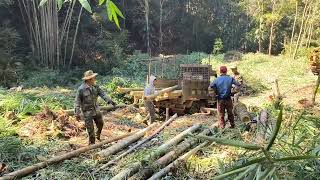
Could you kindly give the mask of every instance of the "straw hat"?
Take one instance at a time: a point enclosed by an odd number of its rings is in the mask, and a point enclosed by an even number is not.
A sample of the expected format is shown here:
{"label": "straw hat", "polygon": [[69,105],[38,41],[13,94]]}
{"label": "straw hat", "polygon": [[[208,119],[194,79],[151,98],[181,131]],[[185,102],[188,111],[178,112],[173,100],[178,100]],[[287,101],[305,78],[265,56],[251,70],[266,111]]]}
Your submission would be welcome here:
{"label": "straw hat", "polygon": [[237,65],[234,65],[229,68],[231,69],[237,69]]}
{"label": "straw hat", "polygon": [[93,78],[97,76],[98,74],[93,72],[92,70],[89,70],[84,73],[84,78],[83,76],[82,80],[88,80]]}

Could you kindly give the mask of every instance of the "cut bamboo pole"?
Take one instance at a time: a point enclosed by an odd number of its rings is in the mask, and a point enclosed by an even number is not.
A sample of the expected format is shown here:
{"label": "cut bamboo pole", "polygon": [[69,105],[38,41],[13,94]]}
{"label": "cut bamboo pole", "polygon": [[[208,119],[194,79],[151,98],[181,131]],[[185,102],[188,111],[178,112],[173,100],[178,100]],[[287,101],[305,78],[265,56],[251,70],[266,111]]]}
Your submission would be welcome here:
{"label": "cut bamboo pole", "polygon": [[173,116],[168,120],[160,127],[154,132],[146,138],[139,142],[128,150],[115,158],[115,159],[111,161],[94,171],[94,173],[96,173],[101,170],[115,163],[119,160],[135,150],[136,149],[145,143],[152,139],[159,133],[167,126],[172,122],[178,117],[176,113],[174,116]]}
{"label": "cut bamboo pole", "polygon": [[165,93],[171,92],[179,88],[179,87],[178,85],[174,85],[176,86],[169,87],[156,92],[155,94],[143,97],[146,99],[155,99],[156,97],[161,95]]}
{"label": "cut bamboo pole", "polygon": [[120,151],[122,149],[129,146],[131,144],[135,142],[145,135],[147,131],[148,131],[153,128],[156,124],[154,124],[156,123],[152,124],[146,128],[145,128],[130,136],[122,140],[108,148],[97,153],[93,156],[94,158],[95,159],[100,161],[105,159],[111,155],[116,153]]}
{"label": "cut bamboo pole", "polygon": [[[129,179],[135,180],[133,179],[138,179],[143,180],[141,179],[146,179],[151,176],[152,176],[153,173],[155,173],[157,169],[155,167],[163,168],[164,167],[171,162],[176,159],[184,152],[189,149],[193,146],[199,142],[199,140],[195,138],[191,138],[186,140],[181,143],[175,148],[160,158],[153,164],[153,162],[150,162],[154,165],[149,165],[148,167],[144,168],[141,170],[136,174]],[[209,129],[205,129],[200,135],[207,135],[211,132],[210,131]]]}
{"label": "cut bamboo pole", "polygon": [[49,165],[53,164],[69,159],[79,156],[80,154],[94,149],[99,148],[106,144],[117,141],[124,138],[129,136],[135,133],[136,132],[132,132],[124,135],[107,140],[91,145],[84,147],[78,149],[62,155],[51,158],[43,162],[35,164],[19,170],[6,174],[2,177],[0,177],[0,180],[9,180],[24,177],[30,174],[46,167]]}
{"label": "cut bamboo pole", "polygon": [[184,131],[167,142],[156,149],[156,151],[155,151],[148,156],[143,159],[142,161],[134,163],[128,168],[122,171],[112,178],[111,180],[124,180],[126,179],[137,172],[142,166],[146,162],[148,162],[152,160],[152,159],[156,159],[167,152],[171,147],[177,144],[183,140],[188,134],[193,132],[200,128],[201,126],[198,124],[197,124],[193,126]]}
{"label": "cut bamboo pole", "polygon": [[162,169],[158,172],[151,176],[148,180],[156,180],[160,179],[167,174],[178,165],[179,165],[181,161],[185,161],[186,160],[192,155],[196,153],[201,149],[209,144],[208,142],[204,142],[183,155],[176,160],[169,164],[169,165]]}
{"label": "cut bamboo pole", "polygon": [[[100,110],[103,111],[107,112],[115,110],[119,108],[123,108],[129,106],[127,105],[118,105],[114,107],[112,106],[104,106],[100,107]],[[67,115],[72,116],[75,114],[74,111],[74,109],[69,109],[71,110],[64,110],[64,111]]]}

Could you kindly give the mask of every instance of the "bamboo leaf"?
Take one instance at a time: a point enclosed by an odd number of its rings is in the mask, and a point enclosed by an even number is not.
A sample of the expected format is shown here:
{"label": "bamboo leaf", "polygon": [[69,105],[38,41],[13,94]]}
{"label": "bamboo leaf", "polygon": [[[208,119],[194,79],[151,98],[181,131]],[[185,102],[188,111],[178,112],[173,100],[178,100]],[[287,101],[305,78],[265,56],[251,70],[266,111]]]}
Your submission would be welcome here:
{"label": "bamboo leaf", "polygon": [[[245,167],[234,170],[223,174],[212,178],[215,180],[223,179],[229,176],[233,175],[237,173],[239,173],[248,169],[248,168],[252,168],[249,166],[247,167]],[[255,165],[251,165],[254,166],[256,167],[256,164],[253,164]]]}
{"label": "bamboo leaf", "polygon": [[41,0],[39,6],[40,7],[47,3],[48,0]]}
{"label": "bamboo leaf", "polygon": [[110,0],[107,0],[106,7],[108,8],[106,9],[109,21],[113,22],[111,21],[113,21],[112,12],[110,5]]}
{"label": "bamboo leaf", "polygon": [[122,13],[115,4],[111,1],[110,0],[110,4],[112,7],[113,11],[116,11],[114,12],[122,18],[125,19],[124,15]]}
{"label": "bamboo leaf", "polygon": [[112,16],[115,23],[120,30],[120,28],[119,21],[116,13],[115,8],[114,10],[115,6],[114,4],[111,0],[110,3],[110,4]]}
{"label": "bamboo leaf", "polygon": [[273,167],[270,171],[269,170],[267,175],[266,173],[266,176],[261,180],[267,180],[269,176],[270,177],[274,176],[274,173],[276,169],[276,167]]}
{"label": "bamboo leaf", "polygon": [[277,119],[276,125],[271,138],[266,148],[267,151],[270,150],[270,149],[274,143],[275,140],[277,136],[281,126],[282,120],[283,109],[284,108],[280,107],[280,111]]}
{"label": "bamboo leaf", "polygon": [[88,12],[92,13],[92,10],[90,5],[88,1],[89,0],[79,0],[79,1],[83,8],[85,8]]}
{"label": "bamboo leaf", "polygon": [[251,150],[259,150],[263,148],[255,144],[245,143],[241,141],[226,139],[210,137],[206,136],[200,135],[195,136],[191,134],[188,135],[194,137],[195,137],[201,140],[207,140],[213,142],[215,142],[219,144],[226,145],[230,146],[239,147]]}
{"label": "bamboo leaf", "polygon": [[57,0],[58,10],[60,10],[61,9],[64,2],[64,0]]}
{"label": "bamboo leaf", "polygon": [[242,165],[232,168],[230,171],[244,167],[250,166],[250,165],[263,162],[264,161],[268,158],[265,157],[261,157],[263,158],[252,159],[254,160],[249,161]]}
{"label": "bamboo leaf", "polygon": [[233,179],[236,180],[241,180],[242,179],[252,171],[256,168],[256,166],[252,166],[245,171],[240,174],[235,178]]}
{"label": "bamboo leaf", "polygon": [[99,4],[100,6],[107,0],[99,0]]}

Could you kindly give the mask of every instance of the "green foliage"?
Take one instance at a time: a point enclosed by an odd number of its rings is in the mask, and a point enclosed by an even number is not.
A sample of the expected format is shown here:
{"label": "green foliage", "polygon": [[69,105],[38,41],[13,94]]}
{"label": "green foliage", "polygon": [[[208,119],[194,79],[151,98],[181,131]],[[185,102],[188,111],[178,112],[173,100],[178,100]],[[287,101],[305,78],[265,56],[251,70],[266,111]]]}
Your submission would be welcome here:
{"label": "green foliage", "polygon": [[138,85],[131,81],[131,80],[120,77],[114,77],[110,80],[103,80],[106,81],[104,86],[103,86],[106,91],[111,98],[118,103],[130,103],[132,99],[131,98],[131,97],[126,94],[122,94],[117,92],[117,88],[120,87],[128,88],[132,87],[132,88],[136,87],[140,87]]}
{"label": "green foliage", "polygon": [[[124,16],[117,6],[117,5],[114,4],[112,0],[99,0],[99,5],[102,6],[105,2],[106,7],[106,11],[108,15],[110,21],[115,23],[118,28],[120,29],[119,21],[118,16],[124,19]],[[93,12],[90,4],[88,0],[78,0],[82,7],[88,11],[90,13],[92,13]],[[62,7],[63,3],[67,2],[69,1],[63,0],[58,0],[56,1],[57,3],[58,9],[59,11]],[[47,0],[41,0],[39,4],[39,7],[44,5],[49,1]]]}
{"label": "green foliage", "polygon": [[6,137],[10,136],[14,136],[17,135],[17,134],[16,129],[17,131],[16,127],[13,127],[10,121],[5,118],[1,116],[0,117],[0,139]]}
{"label": "green foliage", "polygon": [[81,71],[75,71],[63,73],[56,71],[44,70],[46,71],[25,71],[23,77],[24,81],[20,83],[25,87],[47,87],[66,86],[73,86],[73,85],[78,83],[81,79],[82,73]]}
{"label": "green foliage", "polygon": [[217,38],[214,43],[213,47],[212,54],[216,54],[214,55],[221,53],[223,49],[223,43],[221,38]]}

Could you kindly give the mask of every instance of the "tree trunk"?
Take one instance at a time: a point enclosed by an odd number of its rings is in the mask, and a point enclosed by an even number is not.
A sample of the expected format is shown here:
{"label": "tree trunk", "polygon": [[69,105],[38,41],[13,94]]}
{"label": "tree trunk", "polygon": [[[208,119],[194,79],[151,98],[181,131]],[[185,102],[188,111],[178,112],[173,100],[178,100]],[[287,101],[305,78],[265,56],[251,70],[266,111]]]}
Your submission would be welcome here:
{"label": "tree trunk", "polygon": [[155,125],[155,123],[148,126],[148,127],[141,130],[135,134],[124,139],[115,144],[108,148],[99,152],[94,155],[94,159],[99,160],[99,161],[104,160],[111,155],[116,153],[123,149],[123,148],[127,147],[131,144],[135,142],[141,138],[146,134],[146,132],[153,128]]}
{"label": "tree trunk", "polygon": [[302,15],[301,25],[298,37],[295,48],[295,50],[293,55],[293,59],[295,59],[297,54],[298,48],[299,50],[301,36],[303,29],[305,20],[305,16],[307,9],[307,2],[304,7],[303,16]]}
{"label": "tree trunk", "polygon": [[289,52],[291,55],[292,51],[292,47],[294,38],[296,23],[298,14],[298,0],[296,0],[296,9],[294,21],[292,28],[291,38],[290,43],[290,48]]}
{"label": "tree trunk", "polygon": [[274,26],[274,22],[272,22],[271,25],[270,29],[269,44],[269,48],[268,53],[270,57],[272,54],[272,44],[273,40]]}
{"label": "tree trunk", "polygon": [[163,36],[162,29],[163,13],[163,6],[164,0],[159,0],[160,6],[159,25],[159,50],[161,54],[162,52],[162,48]]}
{"label": "tree trunk", "polygon": [[169,164],[169,165],[162,169],[158,172],[151,176],[148,180],[156,180],[160,179],[167,174],[173,169],[179,165],[181,161],[185,161],[192,155],[196,153],[201,149],[209,144],[208,142],[204,142],[183,155],[173,162]]}
{"label": "tree trunk", "polygon": [[152,139],[159,133],[167,126],[172,122],[178,117],[176,113],[174,116],[173,116],[168,120],[160,127],[150,135],[146,138],[139,142],[135,145],[125,152],[118,156],[114,159],[101,167],[94,172],[95,173],[115,163],[119,160],[132,152],[139,147],[147,142]]}
{"label": "tree trunk", "polygon": [[111,180],[124,180],[126,179],[137,172],[142,166],[148,162],[158,158],[162,155],[166,153],[171,147],[177,144],[183,140],[188,134],[193,132],[200,128],[201,126],[198,124],[189,128],[165,143],[159,147],[153,152],[143,159],[142,161],[134,163],[128,168],[122,171],[112,178]]}
{"label": "tree trunk", "polygon": [[312,98],[312,103],[314,106],[315,102],[317,93],[320,83],[320,75],[318,75],[318,76],[314,90]]}
{"label": "tree trunk", "polygon": [[[148,177],[152,176],[152,174],[156,172],[157,168],[162,168],[164,167],[171,162],[176,159],[184,152],[189,149],[193,146],[198,142],[198,139],[192,138],[187,140],[186,140],[180,144],[175,148],[163,156],[153,163],[152,161],[150,166],[150,164],[148,164],[148,167],[146,167],[130,178],[131,180],[138,179],[143,180],[148,178]],[[200,135],[207,135],[211,132],[210,131],[209,129],[205,129]]]}
{"label": "tree trunk", "polygon": [[49,159],[44,162],[38,163],[34,165],[12,172],[1,177],[0,178],[2,180],[16,179],[17,178],[24,177],[30,174],[46,167],[49,165],[53,164],[69,159],[79,156],[80,154],[94,149],[99,148],[106,144],[117,141],[124,138],[129,136],[135,133],[136,132],[133,132],[128,134],[117,137],[107,140],[91,145],[84,147],[78,149],[62,155],[54,157]]}

